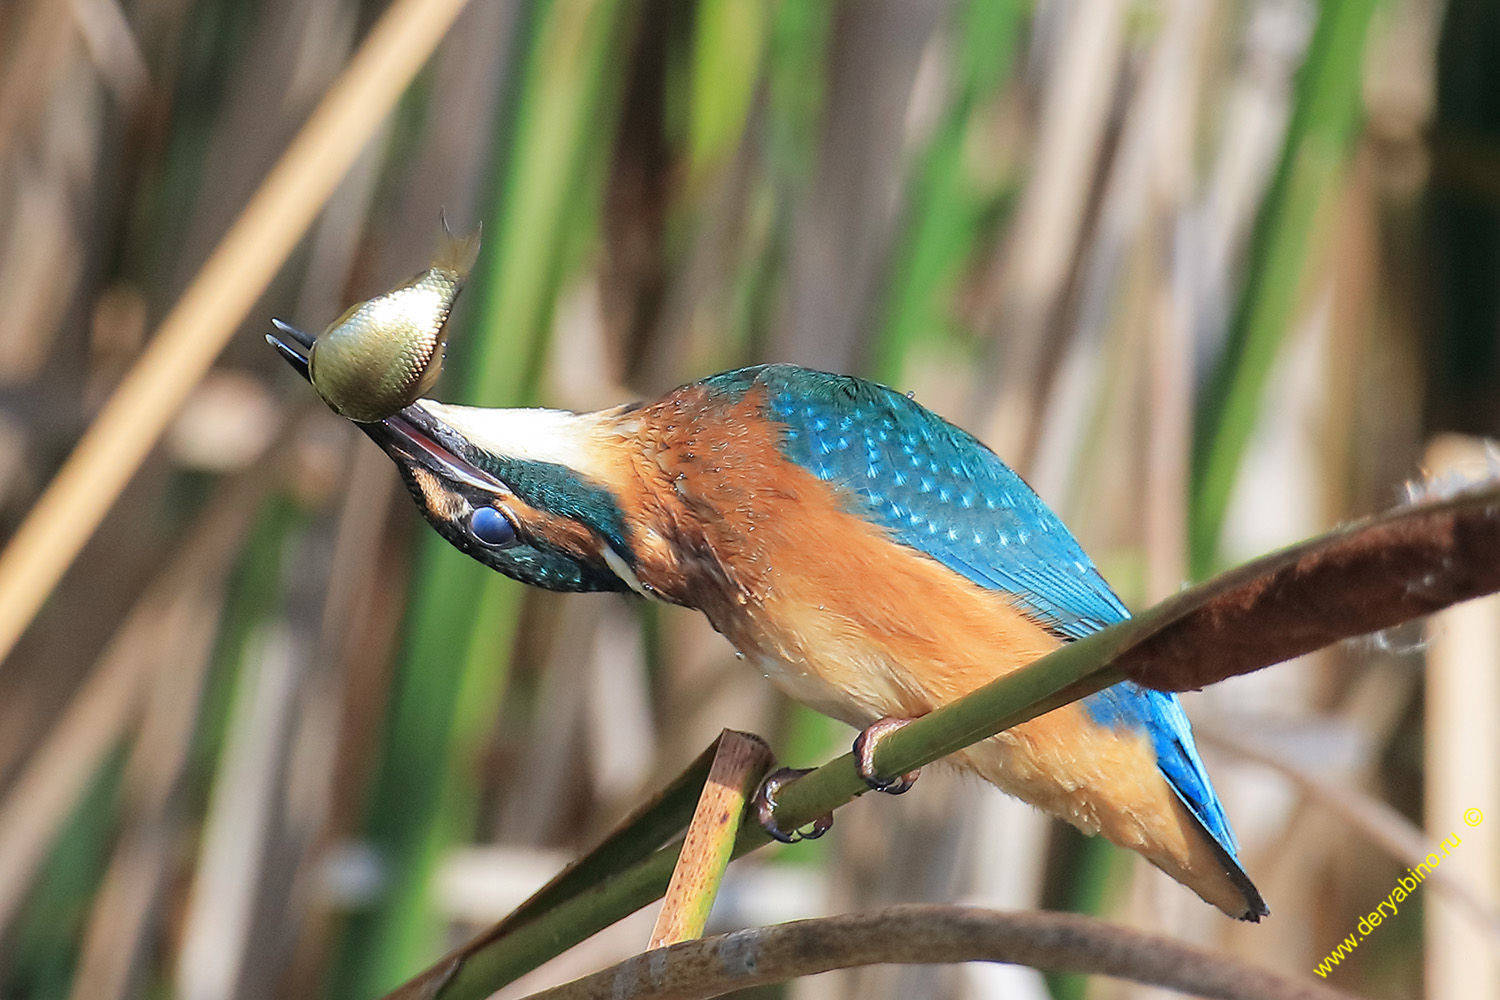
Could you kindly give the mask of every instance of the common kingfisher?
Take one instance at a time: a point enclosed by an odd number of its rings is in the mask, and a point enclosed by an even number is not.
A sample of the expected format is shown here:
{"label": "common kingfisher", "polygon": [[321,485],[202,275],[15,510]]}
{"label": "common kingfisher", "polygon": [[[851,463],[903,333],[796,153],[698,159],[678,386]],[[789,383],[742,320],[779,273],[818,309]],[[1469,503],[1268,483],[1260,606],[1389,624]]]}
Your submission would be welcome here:
{"label": "common kingfisher", "polygon": [[[557,591],[620,591],[693,608],[792,698],[876,736],[1129,614],[1064,525],[1023,480],[977,439],[897,391],[857,378],[774,363],[726,372],[678,388],[659,399],[584,414],[551,409],[488,409],[418,399],[386,417],[357,425],[393,459],[424,517],[453,545],[486,565],[524,583]],[[1098,834],[1141,855],[1232,917],[1255,922],[1269,910],[1238,861],[1236,842],[1176,696],[1123,682],[982,741],[950,758],[955,764],[1090,834]],[[278,321],[283,337],[268,338],[306,378],[314,338]]]}

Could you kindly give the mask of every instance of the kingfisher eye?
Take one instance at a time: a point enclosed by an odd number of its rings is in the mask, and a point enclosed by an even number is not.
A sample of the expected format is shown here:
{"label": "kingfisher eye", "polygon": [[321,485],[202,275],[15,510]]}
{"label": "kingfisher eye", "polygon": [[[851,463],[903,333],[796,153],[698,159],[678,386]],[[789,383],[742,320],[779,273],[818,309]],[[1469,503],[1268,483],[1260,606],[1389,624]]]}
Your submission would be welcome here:
{"label": "kingfisher eye", "polygon": [[516,541],[516,533],[514,527],[504,514],[493,507],[485,506],[474,509],[470,518],[470,533],[479,542],[488,547],[497,548],[509,545]]}

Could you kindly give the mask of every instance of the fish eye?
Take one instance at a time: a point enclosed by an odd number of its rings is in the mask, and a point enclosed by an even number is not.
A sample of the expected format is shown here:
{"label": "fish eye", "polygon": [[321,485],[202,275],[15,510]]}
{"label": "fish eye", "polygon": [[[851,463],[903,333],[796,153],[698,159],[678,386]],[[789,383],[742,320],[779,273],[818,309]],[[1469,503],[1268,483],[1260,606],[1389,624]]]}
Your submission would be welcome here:
{"label": "fish eye", "polygon": [[490,505],[474,509],[470,517],[469,530],[472,537],[482,545],[492,548],[500,548],[513,544],[516,540],[516,531],[509,519],[500,511]]}

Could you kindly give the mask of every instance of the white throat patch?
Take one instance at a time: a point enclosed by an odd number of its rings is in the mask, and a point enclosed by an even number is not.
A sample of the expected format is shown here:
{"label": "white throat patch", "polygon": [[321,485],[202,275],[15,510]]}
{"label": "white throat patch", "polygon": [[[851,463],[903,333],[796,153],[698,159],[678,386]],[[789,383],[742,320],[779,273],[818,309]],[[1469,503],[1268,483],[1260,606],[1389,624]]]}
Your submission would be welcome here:
{"label": "white throat patch", "polygon": [[424,399],[416,403],[433,416],[445,422],[477,446],[497,456],[562,465],[606,485],[611,481],[606,471],[609,467],[595,444],[593,432],[598,425],[595,414],[576,414],[569,411],[537,408],[500,409],[446,404]]}

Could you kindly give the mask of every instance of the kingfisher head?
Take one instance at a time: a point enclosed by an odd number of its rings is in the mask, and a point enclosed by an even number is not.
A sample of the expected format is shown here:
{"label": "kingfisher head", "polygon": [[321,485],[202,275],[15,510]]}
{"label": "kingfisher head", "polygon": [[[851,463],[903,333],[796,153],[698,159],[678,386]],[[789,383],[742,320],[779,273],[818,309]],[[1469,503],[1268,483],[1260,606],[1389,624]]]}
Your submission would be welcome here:
{"label": "kingfisher head", "polygon": [[[424,516],[447,541],[484,564],[526,584],[562,591],[646,591],[637,579],[630,535],[617,484],[620,476],[618,449],[624,408],[587,414],[547,409],[491,409],[453,405],[422,398],[381,419],[354,423],[391,457]],[[279,333],[266,338],[303,377],[310,379],[308,359],[315,338],[281,321],[274,321]]]}

